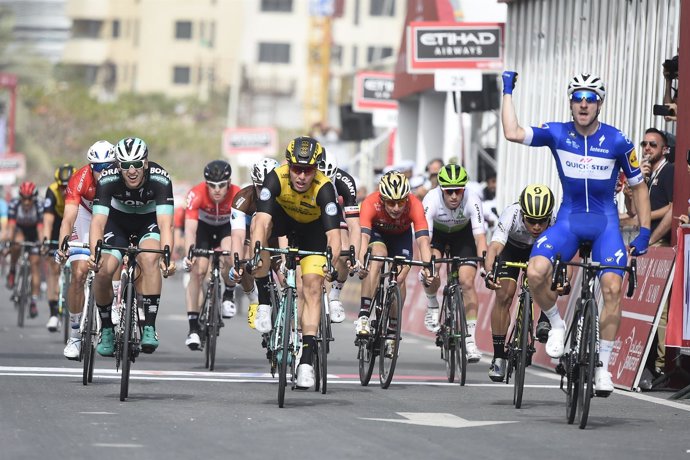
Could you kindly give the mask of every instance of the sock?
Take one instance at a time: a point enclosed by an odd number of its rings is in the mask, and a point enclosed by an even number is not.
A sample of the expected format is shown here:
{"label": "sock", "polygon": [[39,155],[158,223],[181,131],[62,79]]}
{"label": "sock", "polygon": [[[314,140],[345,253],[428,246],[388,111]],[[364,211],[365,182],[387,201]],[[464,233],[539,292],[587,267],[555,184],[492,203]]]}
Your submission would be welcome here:
{"label": "sock", "polygon": [[360,308],[359,317],[366,316],[364,317],[369,317],[370,315],[370,311],[372,300],[371,298],[362,297],[361,300]]}
{"label": "sock", "polygon": [[329,296],[329,300],[339,300],[340,294],[342,289],[344,285],[344,283],[336,280],[337,281],[332,282],[331,289]]}
{"label": "sock", "polygon": [[258,298],[259,304],[270,305],[270,293],[268,288],[269,276],[259,278],[255,278],[255,281],[258,292]]}
{"label": "sock", "polygon": [[315,336],[311,335],[303,335],[302,340],[303,343],[302,348],[302,353],[300,361],[300,364],[308,364],[312,365],[313,357],[313,353],[316,347],[316,343]]}
{"label": "sock", "polygon": [[494,358],[505,358],[505,343],[506,335],[492,335],[494,354]]}
{"label": "sock", "polygon": [[438,309],[439,307],[439,303],[435,292],[432,294],[426,294],[427,300],[427,304],[428,308]]}
{"label": "sock", "polygon": [[599,357],[602,364],[603,370],[604,368],[607,372],[610,359],[614,344],[614,341],[605,340],[601,339],[599,343]]}
{"label": "sock", "polygon": [[97,305],[100,318],[101,318],[102,328],[113,328],[113,325],[111,315],[111,310],[112,304],[102,305]]}
{"label": "sock", "polygon": [[70,337],[75,338],[79,338],[81,334],[79,331],[82,313],[70,313],[69,317],[70,319],[70,325],[71,329],[70,333]]}
{"label": "sock", "polygon": [[256,287],[253,283],[250,291],[245,291],[245,295],[248,297],[249,303],[250,304],[257,304],[258,302],[258,292]]}
{"label": "sock", "polygon": [[386,334],[394,336],[396,334],[398,319],[396,318],[390,318],[389,321],[387,330]]}
{"label": "sock", "polygon": [[565,329],[565,324],[556,305],[554,305],[549,309],[544,311],[551,324],[552,328],[556,329]]}
{"label": "sock", "polygon": [[38,295],[33,295],[32,293],[31,297],[31,301],[35,303],[36,303],[38,299]]}
{"label": "sock", "polygon": [[59,312],[58,307],[58,301],[56,300],[48,300],[50,312],[50,316],[58,316]]}
{"label": "sock", "polygon": [[545,322],[549,322],[549,320],[547,316],[545,315],[544,311],[541,311],[538,321],[538,323]]}
{"label": "sock", "polygon": [[189,325],[189,329],[190,333],[193,332],[198,332],[199,328],[199,325],[198,321],[199,313],[197,312],[188,311],[187,313]]}
{"label": "sock", "polygon": [[142,295],[142,305],[145,313],[144,326],[155,326],[155,323],[160,300],[160,295]]}
{"label": "sock", "polygon": [[234,288],[235,286],[226,285],[223,297],[227,299],[227,300],[234,301]]}
{"label": "sock", "polygon": [[475,343],[475,333],[477,320],[476,319],[470,320],[468,318],[467,323],[467,333],[466,342],[469,343]]}
{"label": "sock", "polygon": [[116,296],[120,286],[120,280],[114,280],[111,282],[114,294]]}

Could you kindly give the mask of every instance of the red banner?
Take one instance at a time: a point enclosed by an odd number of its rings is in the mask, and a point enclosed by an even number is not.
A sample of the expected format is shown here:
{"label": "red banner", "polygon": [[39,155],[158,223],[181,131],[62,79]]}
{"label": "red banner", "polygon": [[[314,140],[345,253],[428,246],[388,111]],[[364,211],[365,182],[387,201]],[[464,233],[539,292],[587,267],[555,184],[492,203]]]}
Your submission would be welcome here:
{"label": "red banner", "polygon": [[679,226],[677,230],[677,250],[676,267],[673,284],[675,288],[672,292],[668,315],[668,321],[666,337],[666,346],[671,347],[679,347],[686,348],[690,347],[690,287],[687,275],[688,266],[690,266],[690,228],[684,228]]}

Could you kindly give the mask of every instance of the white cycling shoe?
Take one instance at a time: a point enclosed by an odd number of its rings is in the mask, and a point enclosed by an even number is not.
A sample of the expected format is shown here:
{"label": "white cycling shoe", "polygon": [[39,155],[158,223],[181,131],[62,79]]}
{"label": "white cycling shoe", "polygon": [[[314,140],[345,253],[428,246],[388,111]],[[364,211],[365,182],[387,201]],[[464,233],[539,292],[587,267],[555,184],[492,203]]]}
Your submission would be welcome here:
{"label": "white cycling shoe", "polygon": [[258,307],[255,319],[254,320],[255,328],[258,332],[262,333],[266,333],[270,332],[272,328],[271,319],[271,305],[262,304],[258,306]]}
{"label": "white cycling shoe", "polygon": [[300,364],[297,368],[296,386],[304,389],[311,388],[315,383],[315,373],[312,365],[305,363],[304,364]]}
{"label": "white cycling shoe", "polygon": [[426,329],[430,332],[436,332],[440,329],[439,322],[439,317],[440,313],[439,308],[431,308],[427,307],[427,310],[424,318],[424,322]]}
{"label": "white cycling shoe", "polygon": [[354,322],[357,335],[369,335],[370,331],[369,318],[365,316],[361,316]]}
{"label": "white cycling shoe", "polygon": [[594,383],[595,392],[597,396],[608,397],[614,390],[614,386],[612,381],[611,374],[605,368],[601,367],[597,367],[595,370]]}
{"label": "white cycling shoe", "polygon": [[57,332],[59,325],[59,318],[56,316],[50,316],[50,317],[46,325],[47,329],[51,332]]}
{"label": "white cycling shoe", "polygon": [[552,358],[557,359],[561,357],[564,353],[564,346],[565,332],[566,332],[564,328],[552,328],[549,332],[547,342],[545,346],[545,350],[548,356]]}
{"label": "white cycling shoe", "polygon": [[63,351],[63,355],[70,360],[79,360],[81,348],[81,337],[70,337],[68,340],[66,345]]}
{"label": "white cycling shoe", "polygon": [[331,300],[329,303],[330,317],[331,323],[342,323],[345,319],[345,311],[342,302],[339,300]]}
{"label": "white cycling shoe", "polygon": [[187,337],[185,341],[185,345],[191,350],[197,350],[201,347],[201,342],[200,337],[197,332],[190,332]]}
{"label": "white cycling shoe", "polygon": [[477,348],[475,342],[466,341],[467,359],[468,363],[475,363],[479,362],[482,357],[481,352]]}

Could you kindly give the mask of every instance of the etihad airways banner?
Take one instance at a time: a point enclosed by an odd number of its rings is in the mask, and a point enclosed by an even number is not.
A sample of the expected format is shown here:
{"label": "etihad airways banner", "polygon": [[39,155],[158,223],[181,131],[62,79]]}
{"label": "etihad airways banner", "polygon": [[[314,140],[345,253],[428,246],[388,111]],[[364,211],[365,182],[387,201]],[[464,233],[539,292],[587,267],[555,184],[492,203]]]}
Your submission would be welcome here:
{"label": "etihad airways banner", "polygon": [[504,23],[469,23],[447,22],[411,22],[407,28],[407,73],[432,73],[439,69],[477,69],[491,71],[499,71],[503,69],[504,49]]}

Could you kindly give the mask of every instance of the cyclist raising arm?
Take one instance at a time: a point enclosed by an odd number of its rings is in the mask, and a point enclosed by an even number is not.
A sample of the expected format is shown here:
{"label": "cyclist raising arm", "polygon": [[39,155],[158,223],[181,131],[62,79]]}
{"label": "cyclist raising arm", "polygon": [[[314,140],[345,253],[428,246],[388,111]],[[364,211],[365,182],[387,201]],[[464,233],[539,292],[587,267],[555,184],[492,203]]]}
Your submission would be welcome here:
{"label": "cyclist raising arm", "polygon": [[[379,184],[379,190],[369,195],[361,204],[360,211],[361,237],[360,252],[358,256],[359,264],[363,266],[363,260],[367,250],[371,246],[371,254],[377,256],[403,256],[408,259],[413,255],[413,235],[417,243],[423,262],[429,262],[431,258],[431,250],[428,226],[421,201],[410,193],[409,180],[399,171],[392,171],[383,175]],[[359,316],[355,323],[356,335],[368,335],[370,331],[369,321],[372,298],[375,291],[381,262],[371,261],[368,272],[360,268],[359,275],[363,281],[361,287],[361,302]],[[406,293],[406,285],[405,280],[410,268],[406,266],[401,269],[397,279],[401,294],[401,301],[404,305]],[[432,282],[428,268],[423,268],[424,279],[427,285]],[[395,327],[398,312],[392,312],[389,327]],[[369,271],[375,272],[376,276],[368,277]]]}
{"label": "cyclist raising arm", "polygon": [[[496,280],[492,278],[494,261],[498,258],[499,262],[527,262],[535,240],[554,222],[553,212],[555,197],[547,185],[533,184],[526,187],[520,194],[519,201],[505,208],[500,217],[487,252],[485,263],[486,273],[486,287],[496,291],[495,303],[491,313],[491,324],[494,354],[488,375],[492,381],[501,382],[505,377],[506,367],[505,341],[510,321],[510,309],[517,287],[520,268],[499,266]],[[551,325],[542,310],[536,330],[536,336],[541,343],[546,342]]]}
{"label": "cyclist raising arm", "polygon": [[[450,257],[481,257],[487,247],[481,200],[477,194],[464,188],[469,179],[465,168],[456,164],[447,164],[440,169],[437,177],[439,185],[428,192],[423,201],[424,209],[431,236],[432,254],[441,258],[447,247]],[[481,360],[481,354],[477,349],[475,341],[475,330],[477,321],[478,299],[474,284],[477,268],[476,262],[467,262],[459,267],[459,280],[467,313],[467,336],[466,341],[468,362],[473,363]],[[439,327],[439,304],[436,295],[441,282],[438,275],[425,290],[428,301],[425,323],[426,328],[431,332],[436,332]]]}
{"label": "cyclist raising arm", "polygon": [[[136,236],[135,244],[142,248],[158,250],[165,246],[173,248],[173,202],[172,184],[169,174],[159,164],[148,161],[148,148],[143,140],[131,137],[120,140],[114,148],[117,161],[116,165],[102,171],[97,186],[89,237],[91,254],[89,264],[95,269],[95,249],[98,241],[103,239],[106,244],[122,247],[128,247],[130,235]],[[141,273],[140,282],[144,313],[143,330],[140,349],[145,353],[153,353],[159,345],[155,324],[162,288],[161,269],[169,275],[175,272],[175,263],[171,260],[168,268],[158,254],[141,253],[137,260]],[[100,265],[93,284],[95,300],[102,322],[101,339],[96,351],[103,356],[114,356],[114,334],[111,312],[113,298],[112,279],[122,262],[122,254],[118,251],[103,250]]]}
{"label": "cyclist raising arm", "polygon": [[[634,146],[624,134],[612,126],[601,123],[598,118],[605,96],[605,89],[601,78],[588,74],[575,75],[569,83],[568,94],[573,121],[566,123],[550,123],[537,127],[524,128],[519,125],[512,99],[517,73],[507,70],[503,75],[504,91],[501,116],[506,140],[532,146],[548,146],[555,160],[563,191],[563,200],[554,226],[545,231],[533,247],[527,272],[530,289],[536,302],[548,316],[552,326],[546,346],[546,353],[555,359],[564,354],[565,324],[555,304],[557,293],[550,290],[553,260],[559,252],[564,260],[570,260],[576,253],[581,241],[592,241],[592,261],[604,263],[627,264],[627,251],[620,232],[617,207],[614,200],[614,191],[621,167],[632,190],[632,197],[638,213],[640,233],[630,244],[631,255],[644,255],[647,251],[650,234],[650,202]],[[622,271],[606,270],[599,275],[605,304],[600,318],[601,336],[599,355],[603,365],[595,370],[595,387],[598,394],[607,395],[613,391],[613,384],[607,368],[621,317],[620,301],[622,282]]]}
{"label": "cyclist raising arm", "polygon": [[[326,251],[328,245],[336,254],[341,246],[338,210],[334,188],[328,178],[316,167],[324,150],[317,141],[308,137],[299,137],[290,142],[286,150],[287,164],[278,167],[266,175],[259,197],[256,214],[252,220],[251,229],[252,248],[257,242],[264,246],[270,236],[295,236],[290,244],[307,251]],[[297,369],[296,386],[308,389],[315,384],[312,361],[321,314],[321,298],[324,281],[325,256],[308,256],[301,259],[303,305],[301,311],[301,321],[303,336],[302,355]],[[270,266],[268,255],[265,251],[262,255],[262,263],[254,274],[258,289],[260,303],[255,324],[259,332],[268,332],[271,328],[269,300],[265,298]]]}

